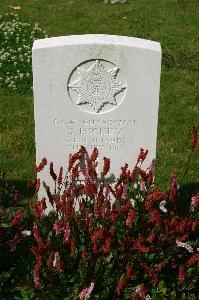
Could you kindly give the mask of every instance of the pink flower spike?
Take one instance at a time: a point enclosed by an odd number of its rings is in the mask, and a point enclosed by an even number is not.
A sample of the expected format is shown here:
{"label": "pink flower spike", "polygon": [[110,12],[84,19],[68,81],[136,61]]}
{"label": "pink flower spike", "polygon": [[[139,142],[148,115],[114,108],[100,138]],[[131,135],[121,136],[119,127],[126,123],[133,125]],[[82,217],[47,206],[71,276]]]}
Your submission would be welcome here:
{"label": "pink flower spike", "polygon": [[127,185],[125,185],[123,189],[122,195],[121,198],[125,200],[127,197]]}
{"label": "pink flower spike", "polygon": [[191,203],[190,210],[192,212],[196,210],[199,206],[199,193],[197,193],[195,197],[194,195],[191,199]]}
{"label": "pink flower spike", "polygon": [[92,281],[89,287],[82,290],[79,295],[80,300],[85,300],[89,299],[90,295],[93,290],[94,286],[94,284]]}
{"label": "pink flower spike", "polygon": [[193,248],[187,243],[179,242],[181,241],[176,240],[176,243],[177,247],[181,247],[186,249],[188,252],[192,253],[193,252]]}
{"label": "pink flower spike", "polygon": [[70,230],[71,232],[70,228],[70,224],[68,223],[67,222],[64,230],[64,240],[66,243],[69,239],[70,235]]}
{"label": "pink flower spike", "polygon": [[143,180],[141,180],[140,185],[140,191],[142,192],[146,192],[146,188],[145,184]]}
{"label": "pink flower spike", "polygon": [[57,265],[60,261],[60,257],[58,252],[55,252],[54,257],[53,263],[53,267],[56,267]]}

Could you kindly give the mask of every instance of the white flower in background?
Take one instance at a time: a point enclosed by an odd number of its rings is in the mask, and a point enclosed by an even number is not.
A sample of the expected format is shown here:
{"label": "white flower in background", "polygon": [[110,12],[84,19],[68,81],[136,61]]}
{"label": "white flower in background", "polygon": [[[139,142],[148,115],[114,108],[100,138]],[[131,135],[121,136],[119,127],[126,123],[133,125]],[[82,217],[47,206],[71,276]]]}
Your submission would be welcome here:
{"label": "white flower in background", "polygon": [[141,289],[139,286],[138,289],[137,287],[135,293],[140,296],[142,296]]}
{"label": "white flower in background", "polygon": [[108,3],[112,4],[121,3],[122,4],[127,2],[127,0],[104,0],[104,3],[108,4]]}
{"label": "white flower in background", "polygon": [[[0,36],[2,37],[0,40],[0,77],[3,78],[0,82],[0,85],[5,85],[11,89],[15,90],[22,84],[31,76],[32,72],[31,63],[31,52],[33,40],[45,37],[46,33],[39,28],[38,24],[34,27],[27,23],[20,22],[17,14],[9,13],[11,14],[6,14],[0,17]],[[30,75],[26,76],[27,75],[23,73],[25,69]],[[23,76],[17,77],[17,74],[23,74]],[[5,71],[9,69],[11,74]],[[26,83],[30,84],[29,79]],[[32,34],[32,40],[29,38]],[[14,80],[10,81],[10,77]]]}
{"label": "white flower in background", "polygon": [[27,230],[24,230],[20,233],[24,236],[22,237],[31,236],[31,231]]}
{"label": "white flower in background", "polygon": [[106,261],[107,259],[107,262],[110,262],[113,257],[113,255],[111,254],[107,257]]}
{"label": "white flower in background", "polygon": [[165,200],[164,200],[160,202],[159,206],[160,210],[164,212],[165,214],[168,210],[165,208],[166,202]]}

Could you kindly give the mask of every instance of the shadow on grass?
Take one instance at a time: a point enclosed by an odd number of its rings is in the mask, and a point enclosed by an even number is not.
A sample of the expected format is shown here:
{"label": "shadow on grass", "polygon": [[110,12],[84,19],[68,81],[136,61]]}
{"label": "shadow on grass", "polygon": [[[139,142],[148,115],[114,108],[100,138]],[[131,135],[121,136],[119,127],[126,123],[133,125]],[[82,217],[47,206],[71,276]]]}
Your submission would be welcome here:
{"label": "shadow on grass", "polygon": [[33,195],[33,191],[29,186],[29,181],[27,180],[9,180],[7,181],[9,185],[10,186],[14,186],[15,188],[19,193],[19,200],[20,202],[26,200],[31,197],[32,199]]}
{"label": "shadow on grass", "polygon": [[[183,184],[180,189],[177,201],[178,201],[178,205],[180,214],[184,215],[184,216],[188,214],[190,207],[192,195],[193,197],[199,190],[199,182],[190,182],[192,183]],[[32,199],[37,198],[36,197],[32,190],[29,186],[29,182],[24,180],[8,180],[6,181],[8,185],[8,186],[12,187],[15,186],[15,188],[19,193],[19,204],[23,204],[27,203],[28,199],[34,200]]]}
{"label": "shadow on grass", "polygon": [[0,188],[0,205],[4,208],[10,208],[25,207],[31,203],[35,202],[36,201],[36,197],[34,192],[32,188],[30,187],[29,182],[30,181],[22,180],[10,180],[6,178],[5,177],[3,181],[1,177]]}

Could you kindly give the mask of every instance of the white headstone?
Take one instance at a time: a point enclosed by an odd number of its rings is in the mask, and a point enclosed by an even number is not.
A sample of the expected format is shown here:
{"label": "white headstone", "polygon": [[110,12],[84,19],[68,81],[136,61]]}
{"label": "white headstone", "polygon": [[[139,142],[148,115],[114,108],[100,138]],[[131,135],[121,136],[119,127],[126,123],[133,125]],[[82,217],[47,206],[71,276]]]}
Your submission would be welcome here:
{"label": "white headstone", "polygon": [[[77,151],[82,144],[90,153],[95,146],[99,149],[101,162],[104,156],[111,158],[111,172],[117,177],[120,171],[120,167],[126,163],[133,167],[141,147],[149,150],[147,166],[156,155],[156,146],[160,79],[161,61],[161,48],[159,43],[151,41],[129,37],[101,35],[81,35],[77,36],[57,37],[34,41],[33,50],[33,74],[36,156],[37,165],[45,157],[54,163],[56,172],[61,165],[66,168],[69,154]],[[38,175],[42,180],[49,183],[49,169]]]}

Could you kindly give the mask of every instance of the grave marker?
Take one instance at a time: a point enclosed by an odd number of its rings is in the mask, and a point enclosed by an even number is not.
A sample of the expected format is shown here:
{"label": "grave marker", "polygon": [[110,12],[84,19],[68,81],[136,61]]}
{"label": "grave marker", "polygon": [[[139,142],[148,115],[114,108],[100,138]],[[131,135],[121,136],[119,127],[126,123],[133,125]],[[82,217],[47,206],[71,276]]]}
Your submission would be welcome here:
{"label": "grave marker", "polygon": [[[99,149],[102,162],[104,156],[111,158],[111,172],[117,177],[120,171],[120,167],[126,163],[133,167],[135,163],[140,147],[149,150],[146,167],[156,155],[156,146],[158,113],[161,58],[161,49],[159,43],[151,41],[129,37],[101,35],[82,35],[78,36],[57,37],[34,41],[33,49],[33,75],[36,157],[37,165],[44,156],[49,161],[53,161],[57,172],[61,165],[66,168],[69,154],[77,151],[82,144],[90,153],[95,146]],[[45,169],[39,176],[43,181],[50,182],[49,170]]]}

